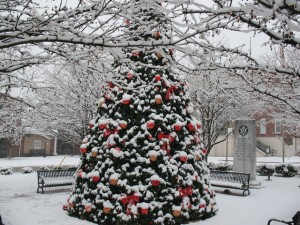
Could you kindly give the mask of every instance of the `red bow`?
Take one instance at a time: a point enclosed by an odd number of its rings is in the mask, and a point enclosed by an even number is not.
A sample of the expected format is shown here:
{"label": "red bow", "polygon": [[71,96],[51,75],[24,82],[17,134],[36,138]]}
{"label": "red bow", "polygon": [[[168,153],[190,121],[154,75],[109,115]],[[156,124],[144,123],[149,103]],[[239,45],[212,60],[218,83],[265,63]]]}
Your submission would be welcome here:
{"label": "red bow", "polygon": [[192,195],[193,191],[191,186],[190,186],[186,188],[179,187],[178,190],[180,194],[180,196],[181,198],[186,197]]}
{"label": "red bow", "polygon": [[124,21],[125,25],[129,25],[130,24],[130,20],[129,19],[125,19]]}
{"label": "red bow", "polygon": [[167,139],[168,139],[170,143],[174,142],[175,138],[170,134],[165,134],[161,132],[158,134],[158,140]]}
{"label": "red bow", "polygon": [[172,135],[171,137],[171,134],[165,134],[161,132],[158,135],[158,140],[160,140],[164,139],[163,142],[164,142],[161,148],[163,150],[167,151],[168,154],[170,154],[170,143],[173,143],[175,139]]}
{"label": "red bow", "polygon": [[104,137],[107,137],[111,135],[112,134],[117,134],[119,132],[116,128],[115,130],[105,129],[104,133],[103,134]]}
{"label": "red bow", "polygon": [[128,204],[126,212],[127,216],[128,215],[132,214],[131,210],[131,206],[134,205],[136,205],[136,202],[139,202],[140,198],[139,196],[135,196],[134,194],[130,195],[129,195],[121,199],[121,201],[124,205]]}
{"label": "red bow", "polygon": [[140,56],[140,52],[138,51],[136,52],[132,52],[132,56],[135,57],[139,57]]}
{"label": "red bow", "polygon": [[112,82],[108,82],[108,85],[110,89],[114,88],[115,86]]}
{"label": "red bow", "polygon": [[133,205],[135,205],[136,202],[139,202],[140,196],[136,196],[133,194],[131,195],[129,195],[121,199],[121,201],[124,205],[128,204]]}
{"label": "red bow", "polygon": [[171,99],[171,98],[174,93],[174,92],[177,88],[177,86],[173,86],[171,85],[168,89],[166,93],[165,99],[166,97],[167,100]]}

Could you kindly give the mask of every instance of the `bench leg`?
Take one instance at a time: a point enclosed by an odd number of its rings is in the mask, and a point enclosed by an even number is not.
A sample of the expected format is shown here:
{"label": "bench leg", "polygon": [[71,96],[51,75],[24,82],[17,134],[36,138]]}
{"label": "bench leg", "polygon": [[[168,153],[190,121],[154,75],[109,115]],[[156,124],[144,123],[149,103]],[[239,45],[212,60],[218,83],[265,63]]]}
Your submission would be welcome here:
{"label": "bench leg", "polygon": [[243,196],[244,196],[246,191],[247,191],[247,195],[250,195],[250,191],[251,190],[247,189],[243,191]]}
{"label": "bench leg", "polygon": [[42,191],[42,194],[44,194],[44,191],[43,186],[38,186],[37,191],[37,193],[40,193],[39,189],[43,190]]}

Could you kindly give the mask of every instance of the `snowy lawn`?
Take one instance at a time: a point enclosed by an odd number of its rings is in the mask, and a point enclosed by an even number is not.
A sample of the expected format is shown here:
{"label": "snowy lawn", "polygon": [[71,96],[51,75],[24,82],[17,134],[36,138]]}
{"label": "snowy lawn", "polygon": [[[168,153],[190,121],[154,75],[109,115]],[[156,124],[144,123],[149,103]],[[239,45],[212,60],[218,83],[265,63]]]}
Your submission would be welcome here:
{"label": "snowy lawn", "polygon": [[53,167],[59,166],[62,161],[62,166],[65,166],[78,165],[80,160],[80,157],[76,155],[77,156],[67,156],[67,157],[60,155],[61,156],[57,156],[37,157],[14,157],[10,159],[6,158],[0,158],[0,168],[5,167],[18,167],[18,168],[30,166],[31,167],[37,167],[46,166],[50,168]]}
{"label": "snowy lawn", "polygon": [[[207,220],[191,223],[193,225],[267,225],[269,218],[277,218],[289,221],[296,212],[300,210],[300,175],[292,178],[286,178],[271,176],[272,181],[267,181],[265,177],[257,176],[257,180],[261,182],[262,184],[260,189],[251,189],[251,195],[243,197],[241,190],[233,190],[228,194],[224,194],[222,189],[216,189],[217,195],[216,199],[218,204],[219,210],[217,215]],[[92,223],[68,216],[67,212],[61,209],[68,196],[70,190],[70,186],[66,187],[45,188],[45,194],[37,194],[37,177],[36,172],[28,174],[23,174],[16,172],[11,175],[0,175],[0,213],[3,219],[5,225],[80,225],[92,225]],[[35,167],[42,166],[57,166],[62,160],[63,156],[26,158],[0,159],[0,167],[5,167],[9,166],[14,167],[31,166]],[[67,157],[62,165],[78,165],[79,161],[79,156]],[[277,158],[263,159],[272,163]],[[280,223],[272,222],[271,225],[281,224]],[[216,163],[217,159],[212,159],[208,161],[215,161]],[[297,158],[294,159],[297,165]]]}

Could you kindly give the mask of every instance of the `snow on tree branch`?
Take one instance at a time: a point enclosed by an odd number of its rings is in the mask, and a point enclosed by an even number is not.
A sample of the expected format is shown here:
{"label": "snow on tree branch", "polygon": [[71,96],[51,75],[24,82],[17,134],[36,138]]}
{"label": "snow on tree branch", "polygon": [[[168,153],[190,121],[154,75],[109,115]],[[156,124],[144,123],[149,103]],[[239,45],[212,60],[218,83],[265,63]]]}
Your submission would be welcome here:
{"label": "snow on tree branch", "polygon": [[[206,20],[213,21],[217,24],[220,23],[227,23],[225,29],[246,32],[253,31],[262,32],[269,36],[270,40],[273,44],[281,44],[293,46],[299,48],[300,41],[299,28],[299,21],[300,5],[299,1],[293,0],[283,0],[279,1],[273,0],[265,0],[241,1],[235,2],[234,7],[232,1],[224,0],[225,1],[214,0],[214,5],[210,7],[202,4],[194,4],[195,8],[190,7],[185,9],[184,13],[189,14],[198,14],[205,18]],[[247,28],[243,26],[247,24]]]}

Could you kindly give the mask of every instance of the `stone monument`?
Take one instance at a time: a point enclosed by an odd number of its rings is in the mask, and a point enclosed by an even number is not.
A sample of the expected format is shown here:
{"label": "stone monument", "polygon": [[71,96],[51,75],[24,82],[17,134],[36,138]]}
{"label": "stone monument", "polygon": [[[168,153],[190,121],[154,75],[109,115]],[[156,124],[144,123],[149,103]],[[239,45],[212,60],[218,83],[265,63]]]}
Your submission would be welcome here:
{"label": "stone monument", "polygon": [[235,172],[250,173],[250,186],[251,184],[255,185],[256,183],[256,129],[255,120],[247,119],[240,119],[235,121],[234,138],[234,148],[233,171]]}

